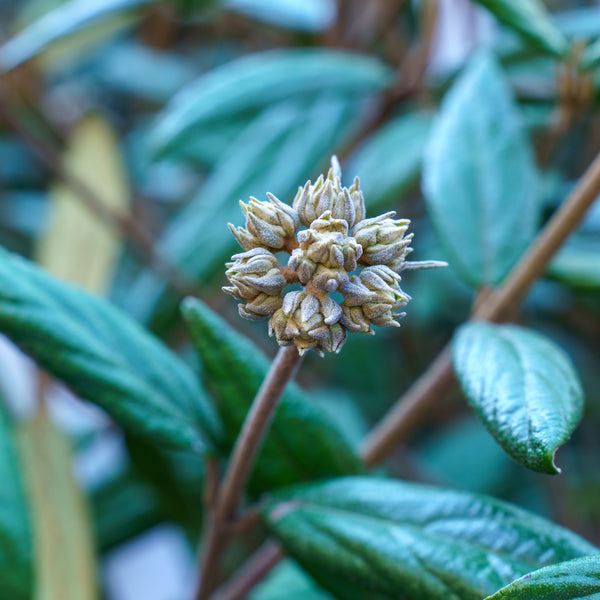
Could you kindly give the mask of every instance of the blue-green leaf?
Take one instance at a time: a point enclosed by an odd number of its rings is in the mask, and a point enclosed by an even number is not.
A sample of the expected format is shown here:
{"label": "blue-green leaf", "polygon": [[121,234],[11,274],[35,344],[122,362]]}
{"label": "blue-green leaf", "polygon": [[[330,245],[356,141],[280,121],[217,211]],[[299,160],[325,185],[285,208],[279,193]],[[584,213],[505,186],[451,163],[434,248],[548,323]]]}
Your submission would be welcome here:
{"label": "blue-green leaf", "polygon": [[533,572],[512,583],[490,596],[485,600],[600,600],[600,553],[591,556],[580,558],[546,567]]}
{"label": "blue-green leaf", "polygon": [[33,545],[28,502],[25,497],[20,467],[15,446],[15,437],[10,423],[3,406],[0,406],[0,479],[1,483],[0,494],[0,597],[13,600],[30,600],[34,586],[33,577]]}
{"label": "blue-green leaf", "polygon": [[[291,382],[284,392],[260,455],[255,464],[251,484],[252,492],[256,493],[302,481],[363,472],[363,466],[354,450],[332,420],[295,384]],[[269,369],[270,361],[252,342],[237,332],[201,301],[190,298],[183,303],[183,313],[188,323],[193,342],[202,361],[204,375],[215,399],[224,427],[227,447],[232,448],[253,399]]]}
{"label": "blue-green leaf", "polygon": [[475,57],[444,99],[439,117],[433,129],[424,164],[424,189],[428,210],[451,264],[474,287],[492,286],[500,282],[530,243],[536,232],[540,211],[537,190],[537,176],[531,150],[520,121],[517,108],[497,64],[485,53]]}
{"label": "blue-green leaf", "polygon": [[565,38],[554,25],[543,3],[539,0],[473,0],[494,14],[499,20],[519,33],[540,50],[559,57],[564,56],[568,51],[569,47]]}
{"label": "blue-green leaf", "polygon": [[218,121],[226,122],[248,114],[256,114],[265,107],[287,100],[306,101],[323,93],[355,100],[386,88],[392,81],[391,70],[375,59],[366,56],[330,50],[286,49],[259,53],[238,59],[203,75],[176,95],[159,116],[152,132],[150,142],[157,155],[177,156],[191,140],[201,137],[205,127],[211,128]]}
{"label": "blue-green leaf", "polygon": [[359,175],[368,209],[393,202],[397,203],[401,194],[416,182],[420,175],[424,152],[431,128],[431,114],[415,112],[395,119],[384,126],[362,144],[357,151],[350,159],[344,171],[351,176]]}
{"label": "blue-green leaf", "polygon": [[275,495],[262,510],[267,526],[283,545],[287,553],[324,587],[343,600],[479,600],[533,569],[596,552],[596,548],[574,534],[535,515],[490,497],[398,481],[364,477],[349,477],[324,483],[292,488]]}
{"label": "blue-green leaf", "polygon": [[79,396],[104,408],[115,420],[128,428],[171,445],[199,450],[218,437],[217,419],[207,398],[190,368],[159,341],[117,309],[101,298],[87,293],[77,287],[60,282],[22,258],[0,249],[0,330],[47,370],[65,383]]}
{"label": "blue-green leaf", "polygon": [[104,0],[100,2],[92,2],[85,0],[71,0],[59,6],[26,28],[6,43],[0,49],[0,72],[10,70],[29,60],[37,55],[51,44],[86,28],[120,15],[129,13],[145,5],[150,4],[152,0]]}
{"label": "blue-green leaf", "polygon": [[550,340],[540,334],[515,325],[496,325],[479,322],[464,324],[455,336],[452,349],[454,368],[467,398],[490,432],[498,442],[514,459],[532,469],[551,474],[560,472],[554,461],[555,452],[570,436],[580,419],[583,407],[583,393],[578,376],[568,356]]}

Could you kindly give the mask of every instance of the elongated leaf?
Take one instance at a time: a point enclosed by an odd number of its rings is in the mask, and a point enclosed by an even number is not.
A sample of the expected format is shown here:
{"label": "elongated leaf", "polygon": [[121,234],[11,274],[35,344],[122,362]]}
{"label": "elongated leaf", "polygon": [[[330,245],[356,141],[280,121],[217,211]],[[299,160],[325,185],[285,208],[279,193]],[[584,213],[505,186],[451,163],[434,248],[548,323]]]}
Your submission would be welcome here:
{"label": "elongated leaf", "polygon": [[73,475],[72,457],[68,441],[51,423],[47,416],[41,415],[22,427],[19,437],[19,446],[24,462],[28,487],[31,494],[35,536],[35,546],[37,582],[35,600],[95,600],[98,596],[93,541],[86,500]]}
{"label": "elongated leaf", "polygon": [[[84,204],[79,197],[63,184],[55,186],[52,195],[52,206],[49,226],[37,244],[37,262],[58,278],[75,283],[88,290],[101,294],[105,291],[110,280],[121,242],[120,236],[116,233]],[[87,186],[104,206],[118,214],[124,214],[128,211],[130,194],[119,155],[116,135],[106,122],[98,117],[88,117],[78,124],[72,134],[64,161],[65,168]]]}
{"label": "elongated leaf", "polygon": [[[254,468],[251,487],[255,493],[290,484],[294,482],[361,472],[363,467],[347,440],[325,413],[312,403],[293,382],[286,389],[276,413],[263,448]],[[253,399],[270,366],[269,360],[247,339],[236,331],[201,301],[189,298],[184,303],[182,309],[189,326],[192,339],[202,361],[205,377],[214,394],[224,426],[227,445],[232,447]]]}
{"label": "elongated leaf", "polygon": [[596,243],[586,244],[582,243],[570,245],[562,249],[550,263],[547,275],[551,278],[578,289],[595,290],[600,289],[600,246]]}
{"label": "elongated leaf", "polygon": [[581,57],[581,64],[582,68],[587,70],[592,69],[596,67],[600,64],[600,40],[599,40],[587,47],[584,51]]}
{"label": "elongated leaf", "polygon": [[541,0],[473,0],[494,14],[500,21],[517,31],[539,49],[559,57],[565,55],[568,51],[568,44],[566,40],[552,22]]}
{"label": "elongated leaf", "polygon": [[385,89],[392,81],[390,70],[381,63],[369,57],[336,51],[301,49],[269,51],[238,59],[206,74],[176,95],[159,117],[151,136],[151,144],[158,155],[177,155],[179,148],[184,147],[189,140],[201,136],[204,127],[248,113],[256,113],[264,107],[289,99],[306,99],[325,92],[355,99]]}
{"label": "elongated leaf", "polygon": [[564,560],[580,557],[595,551],[594,547],[574,534],[539,517],[493,498],[397,481],[363,477],[348,477],[321,484],[289,489],[274,497],[265,507],[262,512],[269,529],[282,543],[289,554],[322,585],[344,600],[478,600],[533,569]]}
{"label": "elongated leaf", "polygon": [[527,247],[536,232],[540,210],[536,188],[536,172],[530,148],[523,132],[516,107],[498,66],[487,53],[476,56],[445,98],[439,118],[433,129],[424,164],[424,189],[428,210],[453,267],[473,286],[489,286],[499,283]]}
{"label": "elongated leaf", "polygon": [[[195,280],[205,284],[219,272],[222,278],[223,264],[238,247],[226,228],[227,222],[238,223],[241,217],[238,201],[252,195],[262,199],[268,190],[285,201],[314,173],[319,166],[328,162],[330,153],[360,122],[360,102],[323,94],[307,106],[294,101],[286,102],[269,107],[252,122],[233,143],[194,199],[172,221],[161,236],[159,247],[162,254]],[[133,285],[126,305],[128,310],[140,320],[151,324],[154,331],[161,331],[170,324],[176,314],[180,298],[170,295],[163,281],[151,273],[145,271]]]}
{"label": "elongated leaf", "polygon": [[5,72],[12,69],[34,57],[51,44],[60,40],[89,26],[98,24],[117,15],[133,10],[150,3],[151,0],[105,0],[101,2],[92,2],[85,0],[71,0],[66,2],[47,14],[18,34],[0,48],[0,70]]}
{"label": "elongated leaf", "polygon": [[1,482],[0,493],[0,597],[15,600],[30,600],[34,585],[33,578],[33,547],[29,513],[29,506],[25,496],[12,428],[2,406],[0,404],[0,478]]}
{"label": "elongated leaf", "polygon": [[359,175],[368,208],[380,206],[385,203],[398,202],[400,195],[418,180],[421,169],[426,144],[429,138],[432,117],[426,113],[412,113],[394,120],[383,127],[365,142],[351,158],[344,170],[352,177]]}
{"label": "elongated leaf", "polygon": [[460,328],[453,341],[453,363],[464,392],[472,406],[496,440],[514,459],[532,469],[551,474],[560,473],[554,461],[555,452],[570,436],[580,419],[583,407],[583,392],[576,372],[568,356],[548,339],[537,333],[518,326],[469,323]]}
{"label": "elongated leaf", "polygon": [[600,600],[600,553],[591,556],[560,563],[533,572],[510,584],[485,600]]}
{"label": "elongated leaf", "polygon": [[190,369],[164,346],[125,315],[100,298],[90,295],[75,287],[61,283],[26,261],[0,248],[0,330],[45,368],[83,398],[98,404],[119,422],[129,428],[172,445],[202,449],[206,442],[216,438],[217,425],[211,406]]}

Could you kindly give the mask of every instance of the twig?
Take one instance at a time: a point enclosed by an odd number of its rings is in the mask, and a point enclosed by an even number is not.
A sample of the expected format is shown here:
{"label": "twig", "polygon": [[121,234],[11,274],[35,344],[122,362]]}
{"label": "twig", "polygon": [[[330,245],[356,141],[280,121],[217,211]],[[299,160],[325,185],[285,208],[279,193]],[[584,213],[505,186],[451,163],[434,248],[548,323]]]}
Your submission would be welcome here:
{"label": "twig", "polygon": [[[544,272],[550,260],[566,239],[576,228],[600,192],[600,153],[588,168],[565,202],[544,228],[508,276],[505,283],[476,308],[471,319],[501,321],[511,309],[521,301],[530,287]],[[366,463],[371,466],[381,463],[418,426],[431,406],[453,381],[453,373],[449,346],[446,346],[427,370],[398,401],[366,439],[362,448],[362,455]]]}
{"label": "twig", "polygon": [[9,100],[0,86],[0,116],[38,156],[58,178],[72,190],[80,201],[94,214],[110,227],[120,232],[126,240],[130,241],[141,257],[155,272],[166,280],[172,288],[182,294],[190,293],[194,288],[194,284],[165,260],[156,250],[152,236],[138,223],[128,215],[117,213],[106,206],[87,184],[66,168],[57,150],[49,144],[34,136],[12,111]]}
{"label": "twig", "polygon": [[212,595],[210,600],[239,600],[245,597],[250,590],[264,579],[281,560],[284,556],[283,552],[277,544],[271,541],[267,541],[242,565],[234,577]]}
{"label": "twig", "polygon": [[208,526],[204,549],[199,589],[195,600],[206,600],[215,584],[220,556],[227,542],[229,532],[228,525],[234,516],[255,458],[268,429],[277,403],[286,385],[293,377],[300,362],[301,358],[295,345],[280,349],[252,404],[233,450],[227,471],[218,492],[215,507]]}

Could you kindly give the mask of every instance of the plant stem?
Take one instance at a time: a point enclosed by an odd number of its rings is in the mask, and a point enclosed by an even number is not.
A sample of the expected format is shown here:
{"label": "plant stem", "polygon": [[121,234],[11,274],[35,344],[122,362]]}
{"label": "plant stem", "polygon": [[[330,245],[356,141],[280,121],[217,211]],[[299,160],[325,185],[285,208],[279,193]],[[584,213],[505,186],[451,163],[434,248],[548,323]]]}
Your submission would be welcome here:
{"label": "plant stem", "polygon": [[271,541],[267,541],[241,566],[236,575],[221,588],[216,591],[210,600],[238,600],[245,597],[250,590],[267,576],[274,567],[280,562],[284,555],[280,547],[275,543]]}
{"label": "plant stem", "polygon": [[195,600],[206,600],[214,587],[217,576],[218,565],[221,554],[226,545],[230,533],[229,526],[237,508],[256,456],[270,424],[278,401],[287,383],[292,379],[301,360],[296,346],[281,347],[251,406],[236,442],[222,483],[218,491],[215,505],[208,527],[202,564],[200,585]]}
{"label": "plant stem", "polygon": [[[471,318],[477,320],[501,321],[509,310],[521,301],[530,287],[544,272],[550,260],[566,239],[576,228],[600,192],[600,153],[588,168],[567,199],[544,228],[508,276],[504,284],[478,305]],[[430,366],[398,401],[363,442],[362,455],[367,465],[372,466],[380,463],[414,431],[435,401],[450,387],[454,379],[449,345],[447,345]]]}

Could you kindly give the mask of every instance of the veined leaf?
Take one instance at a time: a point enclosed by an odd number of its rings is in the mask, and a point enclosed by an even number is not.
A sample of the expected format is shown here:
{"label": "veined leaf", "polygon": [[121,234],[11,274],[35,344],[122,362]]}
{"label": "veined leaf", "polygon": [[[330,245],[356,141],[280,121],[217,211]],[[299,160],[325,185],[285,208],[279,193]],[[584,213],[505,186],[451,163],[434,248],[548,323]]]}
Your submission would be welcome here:
{"label": "veined leaf", "polygon": [[579,557],[597,551],[593,546],[569,531],[509,504],[484,496],[398,481],[364,477],[349,477],[320,484],[292,488],[274,496],[261,511],[267,525],[289,554],[319,583],[338,597],[347,600],[478,600],[533,569],[556,562]]}
{"label": "veined leaf", "polygon": [[[227,222],[237,223],[243,218],[237,201],[253,196],[263,198],[268,190],[286,202],[320,165],[328,163],[330,153],[361,121],[356,115],[362,105],[358,101],[322,94],[308,106],[292,101],[274,105],[265,110],[243,131],[205,182],[199,194],[176,216],[163,233],[158,245],[162,255],[185,272],[190,278],[205,284],[217,273],[223,273],[223,264],[238,247],[226,229]],[[161,331],[175,316],[180,299],[169,294],[163,280],[149,272],[144,272],[132,286],[127,303],[128,311],[143,322],[150,323],[155,331]]]}
{"label": "veined leaf", "polygon": [[0,597],[15,600],[30,600],[33,590],[33,546],[28,503],[25,497],[12,428],[2,406],[0,404],[0,480],[2,481],[0,489]]}
{"label": "veined leaf", "polygon": [[221,120],[225,121],[237,116],[258,112],[267,106],[290,99],[305,100],[324,92],[353,99],[385,89],[392,81],[390,69],[372,58],[360,55],[330,50],[287,49],[264,52],[241,58],[209,72],[177,94],[159,116],[151,135],[151,144],[157,155],[178,155],[179,148],[184,147],[190,140],[202,135],[203,128]]}
{"label": "veined leaf", "polygon": [[368,208],[398,201],[401,194],[418,180],[422,165],[423,157],[431,126],[431,116],[426,113],[412,113],[393,120],[368,139],[351,158],[344,170],[351,178],[358,174]]}
{"label": "veined leaf", "polygon": [[600,553],[591,556],[580,558],[550,566],[533,572],[512,583],[490,596],[485,600],[600,600]]}
{"label": "veined leaf", "polygon": [[478,322],[462,325],[453,341],[453,363],[464,392],[470,403],[498,443],[517,461],[536,471],[552,474],[560,472],[554,461],[555,452],[570,436],[580,419],[583,407],[583,392],[576,372],[568,356],[552,342],[540,334],[515,325],[496,325]]}
{"label": "veined leaf", "polygon": [[73,475],[71,453],[67,439],[59,432],[45,415],[41,415],[22,426],[19,436],[19,446],[24,463],[27,482],[31,497],[34,527],[37,582],[35,600],[96,600],[98,596],[95,567],[94,546],[85,498]]}
{"label": "veined leaf", "polygon": [[538,48],[550,54],[560,57],[565,55],[568,51],[568,44],[565,38],[553,24],[545,7],[540,0],[473,0],[486,8],[496,16],[498,20],[515,30]]}
{"label": "veined leaf", "polygon": [[492,286],[499,283],[518,259],[534,237],[537,228],[540,210],[536,183],[537,177],[530,147],[520,122],[517,109],[499,68],[490,56],[481,53],[475,57],[444,99],[440,115],[433,129],[424,164],[424,191],[430,216],[448,255],[449,261],[470,284],[476,287]]}
{"label": "veined leaf", "polygon": [[105,0],[101,2],[90,2],[86,0],[71,0],[59,6],[29,26],[6,43],[0,49],[0,72],[5,72],[14,68],[36,56],[51,44],[80,31],[85,28],[101,23],[116,16],[136,9],[142,6],[149,4],[151,0]]}
{"label": "veined leaf", "polygon": [[[101,294],[106,290],[118,253],[121,241],[119,235],[103,222],[64,184],[58,184],[53,189],[50,225],[38,242],[36,255],[39,264],[58,278],[75,283],[91,291]],[[64,161],[66,169],[87,185],[106,208],[122,215],[128,211],[130,194],[123,167],[119,159],[118,144],[115,134],[105,121],[97,117],[88,117],[78,124],[73,131]]]}
{"label": "veined leaf", "polygon": [[[326,414],[310,401],[297,385],[291,383],[286,388],[258,460],[255,465],[250,487],[254,493],[290,484],[294,482],[357,473],[363,470],[362,464],[344,436]],[[270,366],[270,361],[246,338],[237,332],[201,301],[190,298],[184,302],[182,309],[189,326],[192,339],[202,361],[204,375],[214,395],[224,425],[227,447],[232,448],[253,399]]]}
{"label": "veined leaf", "polygon": [[217,437],[216,417],[193,372],[176,356],[156,339],[110,304],[75,287],[60,282],[19,257],[0,248],[0,330],[53,375],[68,385],[76,394],[101,406],[119,423],[137,432],[175,446],[192,447],[198,451]]}

